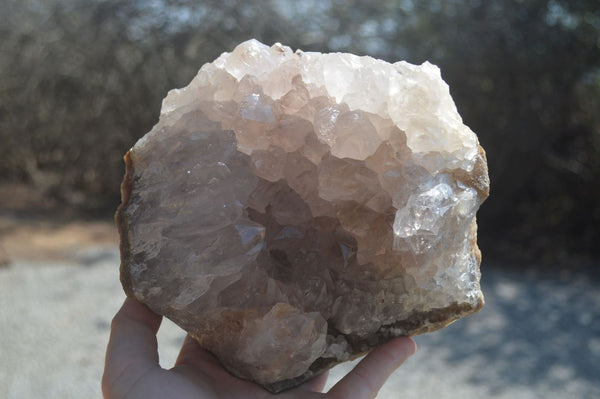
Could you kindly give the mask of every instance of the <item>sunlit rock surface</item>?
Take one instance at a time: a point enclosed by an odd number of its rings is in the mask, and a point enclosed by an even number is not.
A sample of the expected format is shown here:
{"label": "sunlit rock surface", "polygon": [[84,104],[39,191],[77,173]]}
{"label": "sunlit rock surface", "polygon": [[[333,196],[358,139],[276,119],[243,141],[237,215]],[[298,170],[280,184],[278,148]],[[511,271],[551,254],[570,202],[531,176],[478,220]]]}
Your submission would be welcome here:
{"label": "sunlit rock surface", "polygon": [[428,63],[417,66],[402,62],[391,64],[376,59],[348,54],[304,53],[278,44],[269,47],[251,39],[204,67],[186,88],[171,91],[163,103],[160,122],[126,154],[127,171],[122,187],[122,204],[117,215],[122,247],[121,279],[126,292],[183,327],[235,374],[258,382],[274,392],[291,387],[340,362],[352,359],[394,336],[418,334],[440,328],[482,307],[475,213],[489,191],[486,159],[475,134],[462,122],[438,68]]}

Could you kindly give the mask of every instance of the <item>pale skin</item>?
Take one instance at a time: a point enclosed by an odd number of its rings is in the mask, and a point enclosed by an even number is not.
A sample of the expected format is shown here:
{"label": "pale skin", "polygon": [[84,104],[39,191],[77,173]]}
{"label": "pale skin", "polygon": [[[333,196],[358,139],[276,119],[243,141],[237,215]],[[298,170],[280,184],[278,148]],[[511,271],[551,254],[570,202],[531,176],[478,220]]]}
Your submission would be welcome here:
{"label": "pale skin", "polygon": [[273,395],[254,383],[232,376],[213,355],[204,350],[189,336],[185,339],[174,367],[167,371],[159,366],[156,335],[161,324],[162,318],[134,299],[127,298],[122,307],[113,319],[110,338],[107,350],[102,388],[105,399],[161,399],[165,398],[178,399],[264,399],[268,398],[299,399],[325,398],[330,399],[361,399],[374,398],[379,390],[394,370],[416,351],[416,344],[411,338],[405,337],[397,338],[373,350],[348,374],[326,393],[322,393],[327,377],[325,373],[294,389]]}

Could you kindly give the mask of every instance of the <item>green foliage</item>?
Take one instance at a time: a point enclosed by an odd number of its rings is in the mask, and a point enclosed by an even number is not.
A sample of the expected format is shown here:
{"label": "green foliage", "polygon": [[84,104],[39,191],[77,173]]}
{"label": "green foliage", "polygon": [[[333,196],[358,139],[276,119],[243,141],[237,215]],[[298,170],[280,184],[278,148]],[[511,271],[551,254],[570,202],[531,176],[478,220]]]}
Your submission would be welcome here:
{"label": "green foliage", "polygon": [[0,19],[0,180],[30,181],[40,192],[83,210],[113,210],[118,202],[118,186],[123,170],[121,155],[157,121],[161,101],[169,89],[186,85],[201,65],[252,36],[266,43],[281,42],[297,49],[323,51],[349,51],[393,61],[405,59],[416,64],[428,60],[440,66],[466,123],[477,133],[488,154],[493,194],[479,213],[483,242],[500,237],[522,243],[526,249],[548,248],[551,243],[575,244],[582,249],[595,249],[600,237],[600,37],[600,8],[595,0],[472,0],[282,1],[96,0],[2,0]]}

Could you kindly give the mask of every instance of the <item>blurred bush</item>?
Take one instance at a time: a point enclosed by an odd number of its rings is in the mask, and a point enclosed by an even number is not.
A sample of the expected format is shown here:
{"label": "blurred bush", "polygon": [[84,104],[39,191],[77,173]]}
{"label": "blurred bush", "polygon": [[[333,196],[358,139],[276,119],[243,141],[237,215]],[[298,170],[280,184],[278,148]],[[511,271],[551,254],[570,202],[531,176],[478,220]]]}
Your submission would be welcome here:
{"label": "blurred bush", "polygon": [[558,249],[597,250],[600,235],[600,11],[597,0],[498,0],[490,1],[468,0],[285,1],[97,0],[0,0],[0,180],[4,182],[26,182],[46,197],[85,212],[110,213],[118,205],[123,153],[157,121],[161,101],[169,89],[186,85],[201,65],[252,36],[266,43],[282,42],[292,47],[318,51],[349,51],[393,61],[405,59],[416,64],[428,60],[440,66],[466,123],[477,133],[488,154],[493,193],[479,214],[481,238],[485,247],[501,241],[536,257]]}

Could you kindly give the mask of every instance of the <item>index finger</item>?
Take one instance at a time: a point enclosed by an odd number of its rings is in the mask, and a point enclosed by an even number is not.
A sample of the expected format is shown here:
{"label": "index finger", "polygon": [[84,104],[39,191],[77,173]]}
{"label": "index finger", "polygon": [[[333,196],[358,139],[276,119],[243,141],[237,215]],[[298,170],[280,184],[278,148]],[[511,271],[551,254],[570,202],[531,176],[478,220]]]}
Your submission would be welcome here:
{"label": "index finger", "polygon": [[415,353],[416,349],[416,343],[410,337],[398,337],[374,349],[328,392],[327,397],[334,399],[353,399],[374,398],[379,390],[394,371],[407,359]]}

